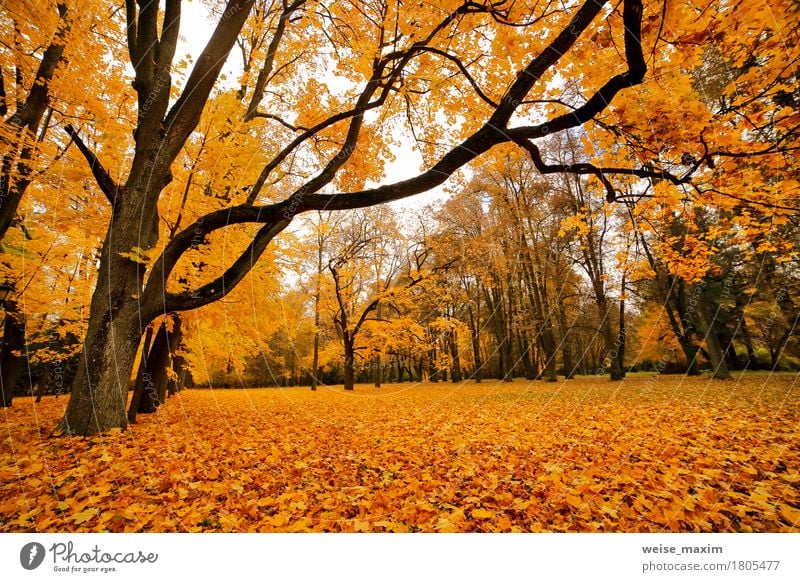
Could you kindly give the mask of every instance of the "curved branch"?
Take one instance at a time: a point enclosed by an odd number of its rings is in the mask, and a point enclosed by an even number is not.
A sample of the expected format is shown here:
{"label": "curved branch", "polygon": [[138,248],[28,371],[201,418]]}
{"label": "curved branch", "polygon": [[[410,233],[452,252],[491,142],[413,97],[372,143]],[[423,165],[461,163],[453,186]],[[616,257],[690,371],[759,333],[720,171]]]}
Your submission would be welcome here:
{"label": "curved branch", "polygon": [[471,76],[466,67],[459,58],[445,51],[431,47],[426,47],[418,52],[435,54],[450,61],[456,65],[456,66],[472,87],[478,96],[485,102],[495,109],[500,106],[485,94],[472,76]]}
{"label": "curved branch", "polygon": [[665,170],[657,171],[644,168],[632,168],[600,167],[584,162],[564,164],[547,164],[543,161],[539,148],[529,141],[514,139],[515,143],[527,151],[536,169],[542,174],[567,173],[584,175],[588,174],[595,175],[601,182],[606,190],[606,198],[607,202],[613,202],[619,198],[616,194],[613,186],[606,176],[611,174],[670,181],[674,185],[688,183],[690,175],[678,177]]}
{"label": "curved branch", "polygon": [[157,281],[153,289],[149,279],[143,298],[144,307],[158,305],[152,301],[156,292],[150,289],[160,290],[163,297],[163,304],[159,305],[159,309],[163,308],[165,313],[195,309],[221,299],[231,292],[252,268],[259,259],[271,241],[276,236],[288,226],[291,220],[283,220],[278,222],[265,224],[258,232],[251,243],[239,257],[225,272],[222,276],[192,292],[170,293],[165,291],[166,280]]}
{"label": "curved branch", "polygon": [[70,137],[88,162],[93,175],[98,185],[112,206],[115,204],[116,197],[120,187],[111,177],[105,169],[95,154],[88,148],[72,125],[65,125],[64,130]]}

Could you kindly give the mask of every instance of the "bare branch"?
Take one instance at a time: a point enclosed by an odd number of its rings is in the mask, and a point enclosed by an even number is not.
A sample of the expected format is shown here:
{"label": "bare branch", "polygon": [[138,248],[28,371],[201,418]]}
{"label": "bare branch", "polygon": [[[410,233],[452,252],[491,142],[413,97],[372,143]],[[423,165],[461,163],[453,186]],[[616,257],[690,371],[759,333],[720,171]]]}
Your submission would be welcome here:
{"label": "bare branch", "polygon": [[64,129],[78,148],[88,162],[93,175],[98,185],[108,200],[113,206],[120,188],[105,169],[97,157],[86,145],[80,137],[77,131],[70,125],[66,125]]}

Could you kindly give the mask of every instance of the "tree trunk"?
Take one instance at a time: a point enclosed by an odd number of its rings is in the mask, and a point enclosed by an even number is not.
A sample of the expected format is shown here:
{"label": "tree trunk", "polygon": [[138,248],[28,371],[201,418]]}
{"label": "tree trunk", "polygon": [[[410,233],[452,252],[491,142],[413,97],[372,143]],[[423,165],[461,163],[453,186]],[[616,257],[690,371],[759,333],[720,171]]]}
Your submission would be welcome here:
{"label": "tree trunk", "polygon": [[460,358],[460,352],[459,350],[457,333],[451,330],[449,338],[450,340],[451,356],[453,364],[451,378],[453,383],[460,383],[462,380],[462,372]]}
{"label": "tree trunk", "polygon": [[474,366],[474,370],[472,376],[475,379],[476,383],[480,383],[483,375],[483,363],[481,355],[480,342],[480,331],[477,327],[471,308],[469,309],[470,329],[471,341],[473,354]]}
{"label": "tree trunk", "polygon": [[617,353],[618,365],[622,379],[626,376],[625,365],[625,354],[627,335],[625,320],[625,301],[624,297],[626,280],[625,275],[623,274],[621,286],[621,295],[619,305],[619,327],[617,345]]}
{"label": "tree trunk", "polygon": [[721,348],[716,330],[716,320],[710,316],[708,303],[705,295],[705,291],[700,291],[697,295],[697,307],[695,312],[695,316],[701,336],[705,339],[707,345],[707,349],[712,368],[712,377],[716,379],[730,379],[731,376],[724,358],[724,354]]}
{"label": "tree trunk", "polygon": [[7,300],[5,304],[5,311],[4,334],[2,342],[2,350],[0,350],[0,404],[4,407],[11,407],[15,388],[19,380],[23,368],[24,360],[22,355],[25,350],[25,315],[19,311],[15,301]]}
{"label": "tree trunk", "polygon": [[517,341],[520,353],[520,358],[522,362],[525,373],[525,378],[528,380],[533,380],[536,375],[536,371],[534,368],[530,344],[526,335],[523,331],[517,334]]}
{"label": "tree trunk", "polygon": [[145,376],[147,369],[147,360],[151,345],[153,333],[153,326],[148,326],[146,330],[142,345],[142,349],[138,371],[135,379],[133,392],[128,410],[128,422],[132,423],[136,422],[136,416],[139,409],[141,400],[146,388]]}
{"label": "tree trunk", "polygon": [[749,331],[749,329],[746,323],[744,315],[742,315],[739,325],[742,332],[742,340],[745,345],[747,353],[747,361],[744,367],[745,370],[760,370],[760,365],[756,356],[755,351]]}
{"label": "tree trunk", "polygon": [[555,342],[551,329],[548,327],[543,329],[540,336],[541,340],[540,342],[542,350],[542,354],[545,359],[542,374],[543,379],[548,382],[557,382],[557,373],[555,357]]}
{"label": "tree trunk", "polygon": [[381,358],[379,354],[375,359],[374,385],[376,388],[380,388],[382,383],[383,377],[383,372]]}
{"label": "tree trunk", "polygon": [[143,414],[149,414],[154,413],[161,402],[160,395],[164,370],[169,360],[169,337],[166,322],[162,322],[158,329],[147,356],[145,370],[140,380],[144,385],[137,412]]}
{"label": "tree trunk", "polygon": [[[165,403],[168,393],[168,388],[170,381],[167,371],[173,369],[173,358],[179,342],[181,338],[181,319],[177,314],[173,314],[172,327],[172,331],[167,330],[167,344],[166,357],[162,366],[154,370],[154,383],[157,388],[157,399],[155,403],[156,408]],[[292,385],[294,385],[294,375],[295,371],[293,368],[292,373]]]}
{"label": "tree trunk", "polygon": [[619,335],[613,333],[612,322],[612,311],[610,303],[604,294],[600,294],[596,296],[599,317],[601,318],[601,331],[605,345],[605,354],[609,361],[609,373],[611,381],[622,380],[623,376],[619,360]]}
{"label": "tree trunk", "polygon": [[[320,288],[323,270],[323,241],[320,233],[318,234],[317,257],[317,277],[314,301],[314,321],[315,329],[313,351],[311,382],[311,390],[316,392],[318,384],[320,334],[319,330],[320,322],[320,296],[321,292]],[[321,224],[317,228],[321,228]]]}
{"label": "tree trunk", "polygon": [[97,285],[91,300],[87,333],[74,386],[62,425],[67,432],[78,435],[89,435],[127,426],[125,406],[133,368],[143,329],[156,315],[155,311],[144,311],[139,299],[141,293],[144,274],[143,265],[127,257],[134,247],[151,248],[158,237],[155,195],[162,190],[155,184],[156,192],[150,192],[147,172],[140,179],[143,185],[141,195],[120,196],[123,200],[128,198],[147,202],[136,204],[120,205],[114,213],[102,247]]}
{"label": "tree trunk", "polygon": [[354,346],[354,341],[346,335],[343,343],[344,347],[344,389],[349,391],[354,390],[354,363],[355,359]]}

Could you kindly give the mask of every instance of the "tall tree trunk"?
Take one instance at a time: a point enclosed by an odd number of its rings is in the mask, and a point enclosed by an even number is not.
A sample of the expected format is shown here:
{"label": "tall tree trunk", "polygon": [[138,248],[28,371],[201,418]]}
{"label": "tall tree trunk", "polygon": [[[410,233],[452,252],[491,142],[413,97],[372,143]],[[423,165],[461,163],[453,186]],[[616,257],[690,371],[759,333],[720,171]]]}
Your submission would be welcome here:
{"label": "tall tree trunk", "polygon": [[147,356],[145,370],[140,380],[144,386],[137,412],[143,414],[150,414],[155,412],[160,403],[160,393],[164,371],[169,361],[169,336],[166,322],[162,322],[157,331]]}
{"label": "tall tree trunk", "polygon": [[610,379],[614,381],[623,379],[623,376],[619,361],[619,344],[618,346],[619,335],[614,333],[612,323],[612,311],[610,303],[602,291],[596,294],[596,300],[599,316],[601,319],[601,331],[605,345],[605,354],[609,361],[609,371]]}
{"label": "tall tree trunk", "polygon": [[[317,277],[315,294],[314,299],[314,322],[315,328],[312,363],[311,390],[316,392],[318,384],[319,364],[320,329],[320,301],[321,289],[320,289],[323,270],[323,242],[321,233],[318,234],[317,255]],[[318,228],[321,228],[321,222]]]}
{"label": "tall tree trunk", "polygon": [[343,343],[344,349],[344,389],[349,391],[354,390],[354,365],[355,359],[354,340],[350,338],[345,330],[345,335]]}
{"label": "tall tree trunk", "polygon": [[5,303],[5,311],[4,334],[2,342],[2,350],[0,350],[0,406],[5,407],[11,407],[15,388],[23,371],[25,344],[25,315],[19,310],[16,301],[8,300]]}
{"label": "tall tree trunk", "polygon": [[138,371],[134,381],[134,387],[128,410],[128,422],[135,423],[141,400],[146,388],[146,384],[149,380],[149,376],[144,376],[147,372],[147,361],[153,338],[153,327],[148,325],[143,341],[141,354]]}
{"label": "tall tree trunk", "polygon": [[383,377],[383,371],[381,357],[380,355],[377,355],[374,364],[375,368],[374,373],[374,385],[376,388],[380,388],[382,383]]}
{"label": "tall tree trunk", "polygon": [[622,289],[619,305],[619,328],[617,344],[617,353],[618,365],[622,379],[626,376],[625,365],[625,353],[627,337],[627,333],[625,321],[625,276],[623,273],[621,289]]}
{"label": "tall tree trunk", "polygon": [[716,379],[730,379],[731,376],[726,363],[723,351],[720,345],[716,328],[716,319],[710,315],[708,301],[704,289],[696,293],[697,303],[695,314],[698,330],[706,342],[708,355],[711,362],[712,370],[712,377]]}
{"label": "tall tree trunk", "polygon": [[481,356],[480,343],[480,332],[472,309],[471,307],[468,308],[469,324],[474,364],[474,370],[472,376],[478,384],[481,382],[483,373],[483,361]]}
{"label": "tall tree trunk", "polygon": [[745,346],[747,353],[747,361],[744,367],[745,370],[760,370],[760,365],[756,356],[755,351],[749,329],[746,323],[744,315],[742,315],[739,325],[742,333],[742,340]]}
{"label": "tall tree trunk", "polygon": [[125,406],[134,363],[143,330],[156,316],[156,310],[145,310],[139,299],[142,292],[144,273],[143,265],[128,257],[133,248],[151,248],[157,239],[158,227],[155,198],[166,182],[152,184],[158,172],[157,163],[150,164],[152,174],[146,170],[144,160],[134,161],[134,167],[139,169],[138,174],[128,179],[138,186],[136,191],[121,195],[107,232],[101,252],[97,284],[91,300],[88,328],[72,393],[63,422],[63,428],[72,434],[89,435],[127,426]]}
{"label": "tall tree trunk", "polygon": [[528,380],[532,380],[536,377],[536,372],[533,366],[530,344],[525,333],[520,331],[517,335],[517,340],[520,352],[520,358],[522,362],[525,373],[525,378]]}
{"label": "tall tree trunk", "polygon": [[463,378],[460,356],[460,352],[458,344],[458,340],[456,332],[452,332],[451,341],[451,355],[453,363],[451,374],[451,382],[458,383],[462,382]]}
{"label": "tall tree trunk", "polygon": [[[173,314],[172,319],[172,331],[167,330],[167,351],[164,365],[154,370],[154,382],[157,389],[157,399],[155,403],[156,408],[165,403],[168,394],[169,376],[167,371],[173,369],[173,358],[182,336],[181,331],[181,319],[177,314]],[[292,374],[293,386],[295,370],[293,367]]]}
{"label": "tall tree trunk", "polygon": [[575,366],[573,362],[571,345],[569,339],[569,328],[567,324],[564,301],[559,302],[559,325],[561,336],[562,355],[565,378],[568,379],[573,379],[575,372]]}

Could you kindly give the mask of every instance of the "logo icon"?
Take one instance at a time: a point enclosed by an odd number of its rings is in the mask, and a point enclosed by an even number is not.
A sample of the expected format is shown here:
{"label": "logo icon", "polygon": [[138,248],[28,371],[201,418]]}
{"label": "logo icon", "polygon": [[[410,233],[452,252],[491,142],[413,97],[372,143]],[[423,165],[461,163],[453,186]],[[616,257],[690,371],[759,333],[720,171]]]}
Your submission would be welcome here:
{"label": "logo icon", "polygon": [[43,545],[37,542],[30,542],[23,546],[20,552],[20,562],[23,568],[27,570],[33,570],[40,566],[45,557],[45,549]]}

